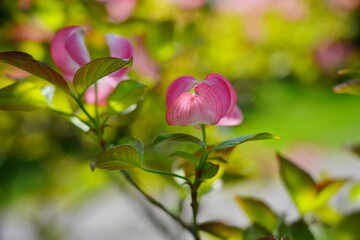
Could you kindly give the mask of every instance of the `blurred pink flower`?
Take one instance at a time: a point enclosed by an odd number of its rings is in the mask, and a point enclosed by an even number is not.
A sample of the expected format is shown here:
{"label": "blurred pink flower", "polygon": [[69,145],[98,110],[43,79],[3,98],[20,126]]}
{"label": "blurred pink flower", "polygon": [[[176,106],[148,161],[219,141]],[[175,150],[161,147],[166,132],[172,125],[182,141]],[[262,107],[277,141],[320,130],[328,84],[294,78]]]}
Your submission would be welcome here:
{"label": "blurred pink flower", "polygon": [[100,2],[103,2],[108,13],[110,20],[118,23],[126,20],[130,18],[132,15],[137,5],[137,0],[100,0]]}
{"label": "blurred pink flower", "polygon": [[334,11],[344,10],[347,11],[351,11],[356,9],[360,7],[360,1],[358,0],[327,0],[328,4],[329,2],[330,7],[332,7]]}
{"label": "blurred pink flower", "polygon": [[[68,81],[72,81],[73,78],[77,70],[91,60],[89,53],[84,41],[84,32],[82,28],[77,26],[71,26],[62,29],[57,32],[51,44],[51,55],[53,60]],[[107,99],[119,82],[127,78],[127,74],[128,68],[117,70],[117,71],[101,79],[97,82],[98,86],[98,105],[104,105],[107,103]],[[123,58],[129,58],[133,56],[133,52],[131,44],[126,38],[113,34],[106,34],[106,40],[110,50],[110,54],[112,57]],[[93,85],[85,92],[85,99],[87,103],[94,104],[95,102],[95,91]]]}
{"label": "blurred pink flower", "polygon": [[199,82],[193,76],[183,76],[176,79],[169,87],[167,91],[166,102],[167,109],[166,118],[169,125],[180,125],[182,126],[203,124],[218,125],[231,126],[240,124],[243,120],[243,116],[240,108],[236,106],[237,97],[234,89],[228,80],[220,74],[214,73],[207,76],[204,81]]}
{"label": "blurred pink flower", "polygon": [[173,0],[177,5],[184,9],[188,9],[188,10],[192,9],[196,9],[202,7],[204,5],[205,1],[206,0]]}
{"label": "blurred pink flower", "polygon": [[337,70],[348,60],[351,55],[352,51],[352,48],[350,44],[346,42],[342,42],[338,41],[339,42],[324,42],[315,49],[314,56],[316,62],[319,66],[324,72],[329,72]]}
{"label": "blurred pink flower", "polygon": [[276,0],[277,7],[280,12],[287,20],[292,21],[296,21],[301,19],[306,16],[307,10],[307,9],[305,5],[302,1],[298,0]]}
{"label": "blurred pink flower", "polygon": [[148,77],[155,81],[156,80],[158,80],[158,76],[160,72],[160,68],[156,62],[150,55],[145,45],[145,37],[143,36],[137,36],[135,39],[134,57],[136,61],[133,66],[136,71],[140,74],[144,76]]}

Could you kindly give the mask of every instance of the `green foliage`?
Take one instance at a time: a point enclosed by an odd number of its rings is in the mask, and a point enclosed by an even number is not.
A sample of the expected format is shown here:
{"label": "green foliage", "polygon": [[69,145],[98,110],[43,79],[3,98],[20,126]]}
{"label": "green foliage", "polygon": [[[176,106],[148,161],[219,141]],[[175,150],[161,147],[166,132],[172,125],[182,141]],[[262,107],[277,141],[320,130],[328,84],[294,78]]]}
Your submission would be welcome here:
{"label": "green foliage", "polygon": [[203,172],[200,179],[204,179],[203,180],[212,178],[218,173],[219,169],[219,165],[214,164],[211,162],[206,162],[202,170]]}
{"label": "green foliage", "polygon": [[47,102],[45,97],[42,94],[39,88],[33,84],[25,82],[17,82],[4,88],[0,89],[0,110],[21,111],[28,111],[47,106]]}
{"label": "green foliage", "polygon": [[95,162],[90,165],[92,170],[96,168],[104,169],[109,170],[122,170],[137,167],[141,167],[143,152],[143,144],[139,140],[135,139],[131,139],[131,141],[125,141],[128,142],[121,145],[116,146],[97,155],[95,159]]}
{"label": "green foliage", "polygon": [[0,62],[4,62],[22,69],[40,78],[44,79],[49,82],[66,91],[69,92],[70,90],[67,83],[63,77],[49,66],[47,63],[41,62],[36,60],[29,54],[17,51],[10,52],[0,52]]}
{"label": "green foliage", "polygon": [[345,82],[344,82],[338,85],[337,85],[333,88],[336,93],[345,94],[343,93],[351,94],[360,95],[360,80],[350,80]]}
{"label": "green foliage", "polygon": [[248,141],[262,140],[269,139],[278,139],[279,137],[273,135],[268,133],[260,133],[258,134],[254,134],[241,136],[234,138],[229,139],[222,142],[212,147],[209,151],[210,152],[212,151],[225,149],[230,148],[237,145],[241,144]]}
{"label": "green foliage", "polygon": [[243,230],[237,227],[233,226],[226,225],[225,223],[221,222],[213,221],[209,221],[211,222],[206,222],[199,224],[200,231],[201,230],[207,232],[219,238],[224,239],[230,239],[228,238],[235,239],[242,239],[243,235]]}
{"label": "green foliage", "polygon": [[269,232],[273,232],[277,226],[278,222],[278,218],[274,212],[264,203],[258,200],[249,198],[239,197],[241,196],[236,196],[235,199],[236,201],[244,211],[248,217],[251,221],[252,222],[257,224],[261,226],[267,230]]}
{"label": "green foliage", "polygon": [[176,151],[172,153],[167,157],[180,157],[186,160],[194,166],[197,166],[198,162],[198,159],[192,154],[187,152],[181,151]]}
{"label": "green foliage", "polygon": [[152,142],[151,146],[153,147],[157,145],[158,144],[166,142],[185,142],[192,143],[205,147],[206,145],[205,143],[198,138],[191,135],[180,133],[170,134],[172,133],[162,133]]}
{"label": "green foliage", "polygon": [[360,230],[359,226],[360,218],[360,212],[356,212],[349,215],[344,217],[344,218],[337,226],[335,230],[335,235],[337,240],[350,240],[359,239],[360,237]]}
{"label": "green foliage", "polygon": [[74,86],[77,91],[79,95],[83,95],[87,88],[89,87],[97,81],[102,78],[118,70],[132,65],[132,58],[128,59],[115,58],[111,57],[104,57],[102,58],[94,59],[78,69],[74,77],[73,82]]}
{"label": "green foliage", "polygon": [[121,81],[114,90],[114,92],[109,96],[108,101],[108,105],[111,110],[116,113],[122,112],[123,111],[127,109],[132,105],[136,103],[143,97],[146,87],[144,84],[134,81],[128,80],[124,80],[126,81]]}

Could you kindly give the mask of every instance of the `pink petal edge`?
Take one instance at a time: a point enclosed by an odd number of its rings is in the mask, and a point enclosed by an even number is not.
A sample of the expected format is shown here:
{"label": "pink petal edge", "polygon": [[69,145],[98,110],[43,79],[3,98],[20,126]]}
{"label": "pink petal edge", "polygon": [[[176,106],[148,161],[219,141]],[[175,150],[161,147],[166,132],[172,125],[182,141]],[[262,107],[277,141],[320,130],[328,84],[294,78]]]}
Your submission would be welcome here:
{"label": "pink petal edge", "polygon": [[241,124],[243,121],[243,114],[240,108],[236,105],[231,112],[230,112],[221,119],[217,124],[217,125],[224,126],[235,126]]}
{"label": "pink petal edge", "polygon": [[[131,44],[129,40],[125,38],[115,34],[107,34],[106,36],[106,40],[109,47],[110,53],[112,57],[128,59],[132,57],[133,57],[133,49]],[[112,75],[110,76],[122,78],[124,74],[125,75],[129,69],[128,67],[126,68],[120,69],[111,74]]]}
{"label": "pink petal edge", "polygon": [[195,85],[199,83],[193,76],[186,75],[178,78],[171,83],[167,90],[166,97],[166,105],[168,109],[176,100],[180,95],[186,92],[189,92]]}

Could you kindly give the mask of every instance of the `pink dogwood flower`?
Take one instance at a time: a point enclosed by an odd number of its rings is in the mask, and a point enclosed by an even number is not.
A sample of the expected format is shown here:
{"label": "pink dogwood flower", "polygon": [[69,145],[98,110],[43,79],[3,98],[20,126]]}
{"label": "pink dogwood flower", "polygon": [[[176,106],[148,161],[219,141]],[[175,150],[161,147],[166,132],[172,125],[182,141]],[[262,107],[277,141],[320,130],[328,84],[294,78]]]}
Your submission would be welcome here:
{"label": "pink dogwood flower", "polygon": [[241,110],[236,104],[237,98],[235,90],[227,79],[223,76],[216,73],[208,75],[203,81],[198,81],[192,76],[183,76],[176,79],[168,88],[166,98],[166,104],[167,108],[166,119],[169,125],[182,125],[180,126],[206,124],[215,125],[232,126],[240,124],[243,120],[243,116]]}
{"label": "pink dogwood flower", "polygon": [[[77,70],[91,60],[89,53],[84,41],[84,31],[81,27],[75,26],[70,26],[62,29],[57,32],[51,43],[51,55],[54,62],[61,71],[66,79],[71,82]],[[101,106],[106,105],[108,96],[112,93],[114,89],[120,81],[127,79],[127,74],[128,68],[123,68],[97,81],[98,87],[98,104]],[[131,44],[126,38],[113,34],[106,34],[106,40],[110,50],[110,55],[113,57],[130,59],[133,54],[133,50]],[[95,104],[95,90],[92,85],[85,93],[85,101],[90,104]]]}

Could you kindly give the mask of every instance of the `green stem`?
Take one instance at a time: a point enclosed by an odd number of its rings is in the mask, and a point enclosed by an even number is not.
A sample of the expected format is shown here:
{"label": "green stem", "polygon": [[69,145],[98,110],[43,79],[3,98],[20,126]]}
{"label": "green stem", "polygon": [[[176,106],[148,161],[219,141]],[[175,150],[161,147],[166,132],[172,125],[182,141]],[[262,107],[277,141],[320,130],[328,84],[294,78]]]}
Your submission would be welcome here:
{"label": "green stem", "polygon": [[173,219],[180,225],[184,228],[188,230],[192,235],[193,233],[191,227],[186,224],[178,217],[169,211],[159,202],[151,196],[142,190],[135,182],[132,178],[126,171],[122,170],[121,173],[123,174],[130,184],[134,186],[149,202],[162,210]]}
{"label": "green stem", "polygon": [[200,184],[197,184],[198,186],[194,185],[191,191],[191,200],[192,200],[191,204],[193,216],[193,224],[192,228],[194,237],[196,240],[200,240],[199,229],[197,222],[197,217],[199,206],[198,199],[198,192],[197,192]]}
{"label": "green stem", "polygon": [[206,145],[206,132],[205,125],[203,124],[199,125],[201,126],[203,141]]}
{"label": "green stem", "polygon": [[169,172],[160,171],[144,168],[146,167],[140,166],[138,167],[143,170],[148,172],[157,174],[170,176],[179,178],[184,180],[188,183],[191,183],[191,181],[185,177]]}

